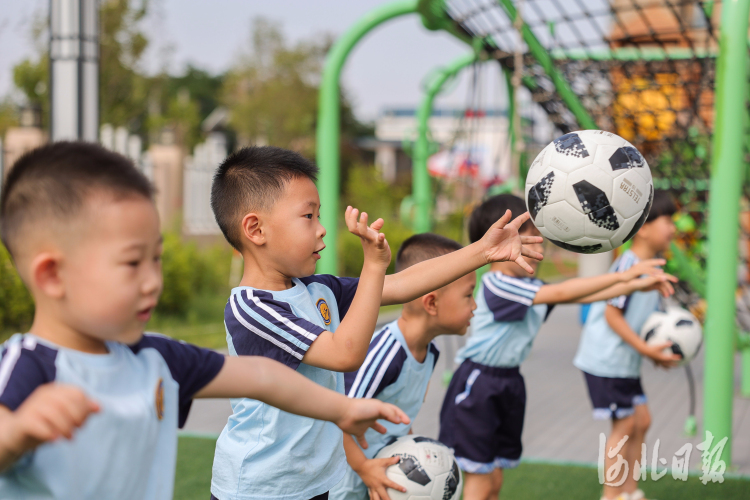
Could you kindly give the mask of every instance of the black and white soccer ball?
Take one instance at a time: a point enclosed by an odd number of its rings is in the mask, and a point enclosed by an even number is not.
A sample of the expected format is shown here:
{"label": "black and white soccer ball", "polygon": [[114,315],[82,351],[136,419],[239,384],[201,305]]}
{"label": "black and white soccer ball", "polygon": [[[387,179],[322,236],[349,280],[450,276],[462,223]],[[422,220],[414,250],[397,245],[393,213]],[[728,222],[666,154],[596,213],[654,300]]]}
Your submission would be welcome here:
{"label": "black and white soccer ball", "polygon": [[672,342],[672,346],[664,351],[680,355],[682,359],[677,365],[684,365],[694,358],[698,353],[702,344],[703,334],[700,322],[687,310],[677,307],[669,307],[666,312],[657,311],[651,314],[642,327],[640,335],[648,344],[655,344],[667,342]]}
{"label": "black and white soccer ball", "polygon": [[604,252],[618,247],[633,237],[646,220],[653,200],[653,184],[650,170],[646,161],[637,149],[626,140],[612,133],[596,130],[585,130],[562,135],[542,150],[531,165],[526,179],[525,198],[532,220],[543,236],[558,246],[575,252],[588,254]]}
{"label": "black and white soccer ball", "polygon": [[400,457],[400,462],[389,467],[386,471],[387,477],[407,489],[404,493],[391,489],[387,490],[391,500],[457,500],[461,497],[462,487],[462,477],[457,463],[450,448],[439,442],[430,438],[416,435],[407,435],[394,440],[378,452],[376,458]]}

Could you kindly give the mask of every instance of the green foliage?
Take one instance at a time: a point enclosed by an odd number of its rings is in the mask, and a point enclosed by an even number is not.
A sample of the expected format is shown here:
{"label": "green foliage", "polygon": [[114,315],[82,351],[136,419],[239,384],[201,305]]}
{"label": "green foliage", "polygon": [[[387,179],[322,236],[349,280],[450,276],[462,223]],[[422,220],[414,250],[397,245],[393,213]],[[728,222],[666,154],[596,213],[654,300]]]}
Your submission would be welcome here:
{"label": "green foliage", "polygon": [[4,246],[0,245],[0,341],[4,340],[12,333],[26,331],[30,326],[33,318],[34,308],[33,300],[19,276],[9,254]]}
{"label": "green foliage", "polygon": [[176,234],[167,232],[164,236],[162,267],[164,287],[156,312],[158,317],[175,316],[183,317],[196,308],[196,298],[213,293],[222,294],[225,290],[229,275],[229,269],[231,261],[231,251],[225,247],[215,247],[207,249],[200,249],[193,243],[186,243]]}
{"label": "green foliage", "polygon": [[22,61],[13,68],[13,80],[16,87],[23,93],[27,100],[29,105],[40,110],[42,118],[42,125],[48,123],[49,111],[49,58],[45,52],[35,60],[27,59]]}

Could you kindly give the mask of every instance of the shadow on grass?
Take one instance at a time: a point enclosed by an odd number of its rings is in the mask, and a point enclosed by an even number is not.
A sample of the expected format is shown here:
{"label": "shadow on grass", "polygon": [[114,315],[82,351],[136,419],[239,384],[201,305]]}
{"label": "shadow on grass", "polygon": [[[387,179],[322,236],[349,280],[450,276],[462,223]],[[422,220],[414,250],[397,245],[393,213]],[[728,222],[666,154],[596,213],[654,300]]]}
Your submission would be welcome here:
{"label": "shadow on grass", "polygon": [[[501,498],[512,500],[544,500],[555,498],[576,500],[597,499],[601,497],[601,488],[598,482],[596,469],[588,466],[550,464],[528,462],[513,470],[506,471],[504,484]],[[207,500],[210,495],[211,470],[215,445],[215,439],[187,437],[183,436],[179,441],[176,482],[174,498],[180,500]],[[750,496],[750,479],[726,478],[723,484],[709,483],[704,486],[696,476],[690,476],[686,482],[672,479],[672,475],[668,474],[657,481],[646,480],[641,486],[649,498],[663,500],[747,500]]]}

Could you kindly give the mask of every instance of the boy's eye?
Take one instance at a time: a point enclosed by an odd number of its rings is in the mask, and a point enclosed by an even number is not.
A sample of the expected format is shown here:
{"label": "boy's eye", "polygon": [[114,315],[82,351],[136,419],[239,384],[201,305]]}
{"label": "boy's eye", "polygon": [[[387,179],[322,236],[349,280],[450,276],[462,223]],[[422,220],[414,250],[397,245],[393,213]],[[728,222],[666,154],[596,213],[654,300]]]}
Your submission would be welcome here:
{"label": "boy's eye", "polygon": [[138,267],[140,263],[140,261],[138,260],[127,261],[127,265],[133,267]]}
{"label": "boy's eye", "polygon": [[305,215],[304,216],[304,217],[309,219],[312,220],[313,216],[313,214],[307,214]]}

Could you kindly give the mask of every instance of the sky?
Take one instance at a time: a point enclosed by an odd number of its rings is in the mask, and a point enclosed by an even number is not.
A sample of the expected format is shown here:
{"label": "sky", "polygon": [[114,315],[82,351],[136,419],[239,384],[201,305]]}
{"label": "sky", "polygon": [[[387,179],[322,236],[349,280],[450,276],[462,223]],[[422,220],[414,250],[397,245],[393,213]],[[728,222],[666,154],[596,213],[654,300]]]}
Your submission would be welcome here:
{"label": "sky", "polygon": [[[258,15],[279,23],[290,41],[304,40],[322,32],[339,36],[364,14],[388,0],[151,0],[154,6],[147,24],[147,30],[152,42],[146,58],[146,67],[153,72],[166,64],[173,72],[178,72],[188,63],[215,72],[226,70],[243,48],[248,46],[251,20]],[[445,32],[430,32],[422,26],[418,16],[412,15],[390,21],[365,37],[353,51],[343,72],[343,83],[353,101],[355,113],[362,120],[373,120],[383,108],[395,106],[416,107],[422,95],[421,82],[429,72],[468,52],[467,46]],[[30,33],[35,13],[46,13],[50,0],[0,0],[0,96],[7,95],[12,89],[12,66],[35,52]],[[504,99],[496,64],[492,64],[492,69],[487,71],[482,104],[487,107],[504,107]],[[451,92],[437,100],[437,105],[463,107],[467,101],[469,76],[465,76]]]}

